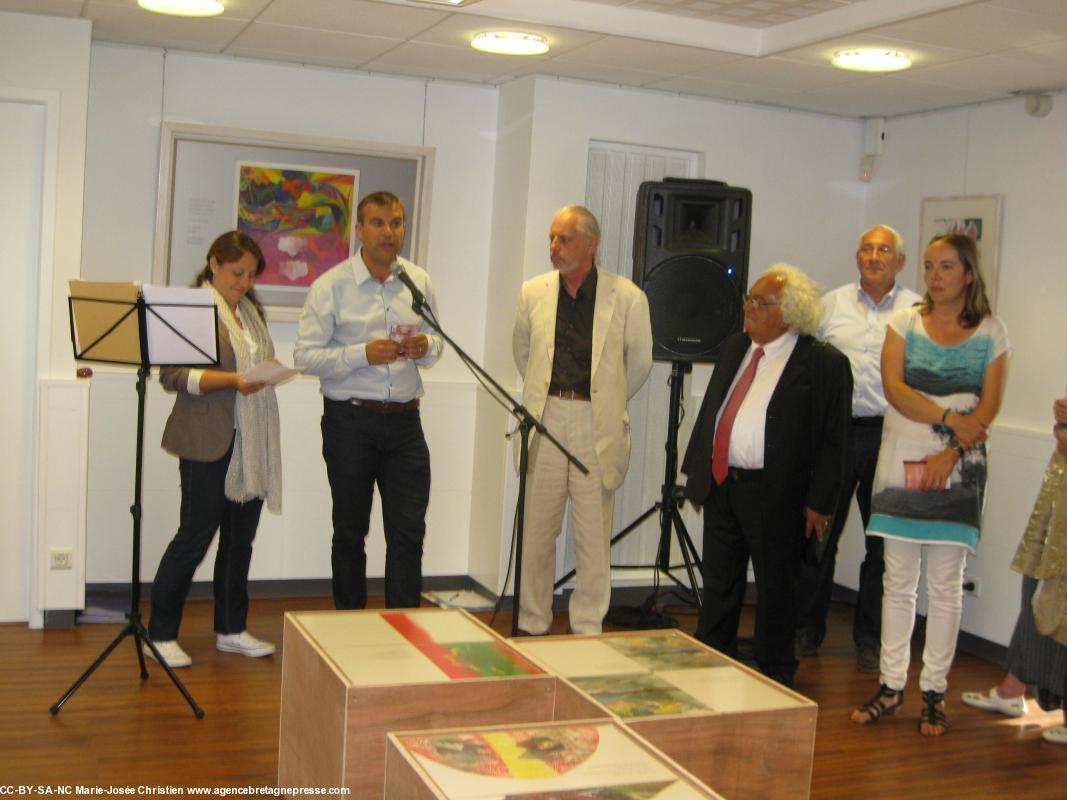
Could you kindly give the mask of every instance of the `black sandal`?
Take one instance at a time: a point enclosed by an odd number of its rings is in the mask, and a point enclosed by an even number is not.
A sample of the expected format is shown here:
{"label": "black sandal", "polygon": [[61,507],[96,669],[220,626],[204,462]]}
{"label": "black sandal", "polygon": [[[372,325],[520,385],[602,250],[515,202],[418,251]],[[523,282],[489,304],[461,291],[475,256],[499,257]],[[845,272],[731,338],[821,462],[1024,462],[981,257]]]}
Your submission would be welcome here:
{"label": "black sandal", "polygon": [[922,692],[922,698],[923,706],[920,712],[918,727],[921,734],[923,724],[941,728],[941,734],[928,733],[922,735],[942,735],[948,731],[947,717],[943,708],[944,694],[930,690]]}
{"label": "black sandal", "polygon": [[[904,690],[893,690],[885,684],[881,684],[877,693],[867,702],[856,709],[859,713],[867,715],[867,719],[863,722],[854,720],[857,724],[868,725],[877,723],[884,716],[892,716],[904,700]],[[885,704],[887,699],[897,701],[891,705]]]}

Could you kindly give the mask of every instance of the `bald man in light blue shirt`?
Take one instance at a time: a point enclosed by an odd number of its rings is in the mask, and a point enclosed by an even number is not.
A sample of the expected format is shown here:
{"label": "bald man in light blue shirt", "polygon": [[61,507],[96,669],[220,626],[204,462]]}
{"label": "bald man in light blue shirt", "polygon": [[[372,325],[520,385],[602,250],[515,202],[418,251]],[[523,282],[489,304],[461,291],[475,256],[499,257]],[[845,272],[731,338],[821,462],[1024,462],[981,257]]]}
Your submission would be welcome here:
{"label": "bald man in light blue shirt", "polygon": [[[847,467],[831,526],[823,541],[821,557],[806,561],[799,575],[797,597],[800,607],[795,649],[798,657],[815,655],[825,635],[827,614],[832,593],[837,546],[855,494],[865,529],[870,516],[871,493],[880,444],[883,418],[887,405],[881,380],[881,354],[888,318],[895,310],[913,305],[922,299],[916,292],[899,285],[897,279],[905,263],[904,244],[899,232],[880,224],[863,233],[855,253],[860,282],[847,284],[823,296],[823,317],[817,338],[832,344],[849,358],[853,377],[852,417],[848,432]],[[879,664],[883,562],[881,538],[865,537],[865,557],[861,567],[853,630],[859,671],[878,672]]]}

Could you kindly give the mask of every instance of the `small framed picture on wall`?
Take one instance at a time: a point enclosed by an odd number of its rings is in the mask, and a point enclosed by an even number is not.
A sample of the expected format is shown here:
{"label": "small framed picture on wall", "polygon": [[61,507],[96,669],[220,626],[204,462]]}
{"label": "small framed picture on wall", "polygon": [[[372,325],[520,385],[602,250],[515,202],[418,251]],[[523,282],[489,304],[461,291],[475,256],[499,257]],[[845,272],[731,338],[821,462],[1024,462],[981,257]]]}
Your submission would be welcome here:
{"label": "small framed picture on wall", "polygon": [[916,285],[918,291],[924,291],[922,254],[930,240],[938,236],[954,233],[961,233],[975,240],[979,255],[980,267],[992,308],[996,310],[996,303],[1001,217],[1001,194],[951,197],[923,198],[921,205],[920,238]]}

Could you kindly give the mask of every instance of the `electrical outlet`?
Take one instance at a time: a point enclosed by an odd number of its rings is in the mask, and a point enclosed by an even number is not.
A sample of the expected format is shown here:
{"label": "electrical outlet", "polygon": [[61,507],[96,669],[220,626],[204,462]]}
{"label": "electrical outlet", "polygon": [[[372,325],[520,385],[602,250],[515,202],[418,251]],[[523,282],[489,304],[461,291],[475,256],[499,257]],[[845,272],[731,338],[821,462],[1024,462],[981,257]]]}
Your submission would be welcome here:
{"label": "electrical outlet", "polygon": [[73,557],[72,548],[66,547],[58,547],[50,549],[50,570],[71,570],[73,567]]}
{"label": "electrical outlet", "polygon": [[968,595],[974,597],[980,597],[980,582],[978,578],[965,576],[963,583],[963,591],[964,595]]}

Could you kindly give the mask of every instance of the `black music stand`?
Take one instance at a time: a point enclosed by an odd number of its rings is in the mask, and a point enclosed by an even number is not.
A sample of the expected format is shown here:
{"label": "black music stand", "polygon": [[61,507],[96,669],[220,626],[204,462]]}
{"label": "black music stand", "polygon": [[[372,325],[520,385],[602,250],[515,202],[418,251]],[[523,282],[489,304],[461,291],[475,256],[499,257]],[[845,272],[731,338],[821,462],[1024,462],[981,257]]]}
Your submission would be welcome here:
{"label": "black music stand", "polygon": [[583,474],[588,474],[588,468],[557,440],[539,420],[535,419],[523,405],[511,399],[510,395],[488,372],[472,359],[442,330],[425,298],[410,281],[405,272],[401,280],[413,295],[412,308],[445,342],[449,344],[468,368],[489,392],[491,396],[517,420],[520,439],[519,482],[516,512],[515,535],[515,560],[516,566],[513,587],[511,637],[518,636],[519,605],[525,513],[525,497],[528,462],[529,433],[534,429],[547,439]]}
{"label": "black music stand", "polygon": [[[146,382],[151,366],[160,364],[205,366],[218,364],[217,311],[210,294],[202,294],[203,302],[193,302],[192,290],[145,287],[143,292],[133,283],[93,283],[72,281],[68,303],[72,343],[76,360],[138,366],[136,389],[138,398],[135,460],[134,501],[130,509],[132,517],[132,567],[129,610],[126,623],[115,638],[49,710],[55,716],[70,698],[127,636],[133,636],[142,681],[149,678],[142,645],[146,645],[190,706],[198,719],[205,717],[203,711],[152,643],[141,620],[140,605],[141,509],[143,447]],[[144,299],[149,292],[152,300]]]}

